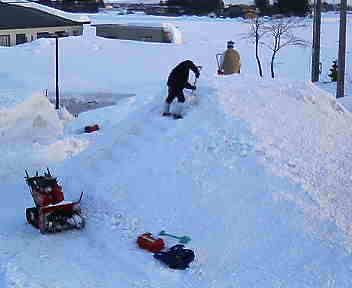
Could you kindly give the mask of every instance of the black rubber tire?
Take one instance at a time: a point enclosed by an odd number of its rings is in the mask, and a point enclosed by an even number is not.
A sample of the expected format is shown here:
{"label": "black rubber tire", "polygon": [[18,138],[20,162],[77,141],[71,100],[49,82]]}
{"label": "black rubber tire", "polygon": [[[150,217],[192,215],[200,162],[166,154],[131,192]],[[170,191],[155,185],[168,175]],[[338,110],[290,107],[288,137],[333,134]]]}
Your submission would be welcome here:
{"label": "black rubber tire", "polygon": [[26,216],[27,222],[37,228],[38,228],[38,213],[37,208],[33,207],[31,208],[27,208],[26,211]]}

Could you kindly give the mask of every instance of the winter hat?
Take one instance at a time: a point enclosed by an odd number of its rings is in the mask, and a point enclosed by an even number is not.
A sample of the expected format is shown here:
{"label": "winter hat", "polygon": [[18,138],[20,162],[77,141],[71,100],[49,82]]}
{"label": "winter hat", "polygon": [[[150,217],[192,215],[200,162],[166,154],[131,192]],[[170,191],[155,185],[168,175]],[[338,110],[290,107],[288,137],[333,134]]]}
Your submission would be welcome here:
{"label": "winter hat", "polygon": [[234,48],[234,42],[232,41],[228,41],[227,44],[227,48]]}

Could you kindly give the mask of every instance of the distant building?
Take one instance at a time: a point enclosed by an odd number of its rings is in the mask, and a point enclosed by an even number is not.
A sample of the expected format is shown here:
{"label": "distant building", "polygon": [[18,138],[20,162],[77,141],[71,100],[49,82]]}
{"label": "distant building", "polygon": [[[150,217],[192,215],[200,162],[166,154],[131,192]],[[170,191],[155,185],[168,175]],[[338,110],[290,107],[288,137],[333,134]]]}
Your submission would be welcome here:
{"label": "distant building", "polygon": [[59,16],[33,8],[0,2],[0,46],[12,46],[35,40],[39,38],[45,38],[54,34],[58,36],[75,36],[82,35],[83,31],[83,24],[90,22],[81,22],[75,21]]}
{"label": "distant building", "polygon": [[236,17],[249,18],[255,18],[256,14],[255,7],[242,4],[238,4],[240,5],[231,5],[226,7],[223,11],[222,15],[225,17],[236,18]]}
{"label": "distant building", "polygon": [[224,4],[223,0],[201,0],[203,1],[195,0],[166,0],[168,1],[164,4],[170,7],[176,6],[177,7],[181,7],[185,9],[186,14],[193,14],[206,15],[211,12],[216,12],[216,13],[220,11],[224,8]]}
{"label": "distant building", "polygon": [[103,0],[50,0],[38,0],[38,3],[51,7],[65,11],[70,12],[91,13],[97,13],[99,10],[99,8],[104,8],[105,6]]}
{"label": "distant building", "polygon": [[92,26],[96,26],[96,35],[101,37],[113,39],[128,40],[141,41],[148,42],[171,43],[175,43],[180,44],[182,40],[181,32],[173,25],[169,23],[130,23],[128,24],[97,24]]}

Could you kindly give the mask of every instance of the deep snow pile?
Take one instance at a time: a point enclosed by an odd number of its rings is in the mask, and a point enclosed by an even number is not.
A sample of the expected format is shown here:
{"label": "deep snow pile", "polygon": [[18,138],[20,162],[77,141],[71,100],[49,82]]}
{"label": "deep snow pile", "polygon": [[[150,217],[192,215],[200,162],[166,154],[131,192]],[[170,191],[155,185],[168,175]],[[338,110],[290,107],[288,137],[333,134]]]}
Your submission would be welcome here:
{"label": "deep snow pile", "polygon": [[[259,142],[256,148],[262,163],[269,166],[275,174],[285,177],[296,183],[301,184],[313,201],[309,204],[299,196],[287,194],[277,195],[277,197],[296,202],[307,215],[308,219],[314,220],[316,218],[334,221],[339,228],[346,234],[349,240],[346,244],[351,251],[352,247],[352,211],[345,207],[352,207],[352,199],[350,192],[352,188],[352,178],[350,174],[352,167],[352,154],[350,150],[350,144],[352,140],[352,115],[330,95],[312,84],[304,83],[296,84],[284,81],[268,82],[260,82],[256,86],[247,87],[248,80],[243,82],[241,78],[236,81],[230,78],[221,80],[219,94],[227,112],[250,123],[252,133],[257,136]],[[253,79],[252,83],[257,80]],[[333,235],[325,235],[329,237]]]}
{"label": "deep snow pile", "polygon": [[[216,75],[215,53],[222,52],[227,39],[238,38],[249,28],[243,22],[235,20],[179,17],[164,19],[178,25],[184,40],[182,45],[111,40],[95,37],[93,28],[86,28],[83,37],[71,37],[60,40],[61,95],[132,95],[116,99],[117,105],[82,113],[78,118],[60,117],[44,96],[32,96],[34,91],[49,89],[49,96],[53,96],[55,48],[53,40],[45,39],[11,48],[1,48],[0,87],[1,119],[0,127],[4,133],[0,147],[3,152],[0,168],[2,199],[0,203],[0,287],[79,287],[176,288],[203,287],[207,288],[262,287],[351,287],[351,234],[347,223],[351,221],[350,170],[351,115],[326,93],[308,83],[279,80],[271,81],[249,76],[257,72],[251,44],[237,41],[243,62],[243,71],[241,76],[220,77]],[[25,222],[24,208],[34,205],[23,178],[26,167],[32,175],[35,169],[50,167],[63,186],[66,200],[75,200],[83,190],[82,210],[88,221],[84,230],[51,235],[41,235]],[[187,102],[185,120],[175,121],[160,116],[167,74],[174,65],[187,57],[204,66],[196,93],[199,102]],[[188,247],[195,250],[196,258],[188,271],[173,271],[162,266],[148,253],[139,249],[134,242],[139,234],[148,231],[156,233],[162,230],[193,237]],[[292,74],[292,78],[307,79],[310,50],[285,50],[278,68],[279,75]],[[329,27],[324,48],[333,56],[336,19],[328,16]],[[102,129],[93,134],[80,134],[82,127],[98,122]],[[98,14],[90,17],[99,23],[106,15]],[[311,36],[309,28],[299,32],[307,37]],[[160,21],[159,17],[146,17],[141,20]],[[20,70],[16,64],[31,62]],[[168,247],[175,243],[166,238]],[[121,20],[109,14],[108,19]],[[303,61],[297,65],[298,56]]]}
{"label": "deep snow pile", "polygon": [[[84,190],[83,209],[88,226],[82,231],[43,236],[24,222],[24,216],[7,207],[16,207],[16,211],[30,205],[31,200],[22,183],[1,186],[16,192],[6,196],[7,204],[0,204],[3,215],[2,222],[1,247],[6,253],[0,254],[3,265],[1,279],[6,287],[44,287],[49,283],[55,287],[70,287],[75,284],[84,287],[175,287],[274,287],[278,285],[285,287],[323,287],[332,283],[338,287],[351,287],[350,268],[352,263],[347,250],[351,239],[336,219],[342,219],[350,214],[326,218],[317,217],[316,211],[324,212],[331,207],[324,205],[325,190],[318,191],[319,187],[305,185],[306,190],[294,183],[314,182],[319,175],[314,174],[331,162],[316,161],[304,128],[309,131],[312,144],[323,132],[330,136],[321,142],[317,153],[342,137],[347,141],[352,128],[346,127],[347,136],[340,135],[334,128],[343,120],[350,123],[350,114],[335,104],[325,92],[304,83],[281,82],[281,90],[276,87],[277,81],[268,81],[239,76],[222,77],[212,76],[198,89],[199,104],[187,104],[185,120],[176,121],[160,116],[160,93],[156,94],[147,101],[128,99],[116,106],[93,111],[72,120],[69,125],[80,125],[88,119],[106,119],[103,130],[91,135],[75,135],[83,139],[91,139],[89,147],[81,153],[55,166],[53,171],[63,185],[68,199],[74,199]],[[196,259],[187,272],[169,270],[162,266],[148,253],[137,248],[135,241],[139,234],[146,231],[157,232],[163,229],[193,237],[189,247],[196,251]],[[344,196],[344,211],[350,210],[350,197],[343,192],[352,184],[337,182],[336,197]],[[331,149],[339,161],[347,160],[349,156],[344,150]],[[334,122],[322,131],[317,126],[325,124],[328,119]],[[301,178],[292,179],[291,170],[301,173]],[[342,170],[334,175],[339,179],[346,173]],[[297,121],[290,113],[302,117],[302,122]],[[67,128],[65,133],[72,134],[76,130]],[[276,105],[284,105],[285,114]],[[168,246],[175,243],[166,238]]]}
{"label": "deep snow pile", "polygon": [[53,105],[42,95],[34,95],[33,97],[12,108],[0,110],[0,118],[2,143],[6,142],[8,143],[20,141],[29,142],[37,142],[44,143],[54,139],[62,135],[63,133],[63,125],[54,109]]}
{"label": "deep snow pile", "polygon": [[171,38],[171,42],[174,43],[178,44],[182,44],[182,35],[181,33],[173,24],[169,23],[162,23],[163,27],[169,34],[170,32]]}
{"label": "deep snow pile", "polygon": [[72,120],[72,116],[64,109],[57,112],[54,107],[45,96],[39,94],[35,94],[23,102],[10,108],[4,108],[0,109],[0,148],[2,152],[2,160],[0,164],[0,177],[8,179],[15,176],[11,173],[19,173],[18,169],[23,169],[31,167],[42,167],[53,162],[61,161],[78,153],[85,149],[88,144],[86,140],[79,139],[75,137],[63,137],[64,133],[64,126],[65,122]]}

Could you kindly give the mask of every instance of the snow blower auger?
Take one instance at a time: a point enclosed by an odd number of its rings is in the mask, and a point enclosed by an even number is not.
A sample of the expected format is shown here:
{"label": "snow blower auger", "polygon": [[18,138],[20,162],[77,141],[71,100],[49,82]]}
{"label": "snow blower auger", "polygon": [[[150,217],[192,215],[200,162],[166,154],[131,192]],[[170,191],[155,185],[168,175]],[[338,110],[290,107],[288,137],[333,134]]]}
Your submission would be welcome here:
{"label": "snow blower auger", "polygon": [[35,203],[35,207],[29,208],[26,209],[26,214],[27,222],[36,228],[39,229],[42,234],[59,232],[70,229],[82,229],[85,224],[84,218],[81,215],[80,202],[84,193],[82,192],[78,201],[74,202],[64,201],[64,194],[61,187],[58,183],[57,178],[53,177],[48,168],[46,174],[44,171],[44,175],[39,175],[36,171],[36,175],[31,177],[28,174],[27,170],[25,170],[26,175],[25,179]]}

